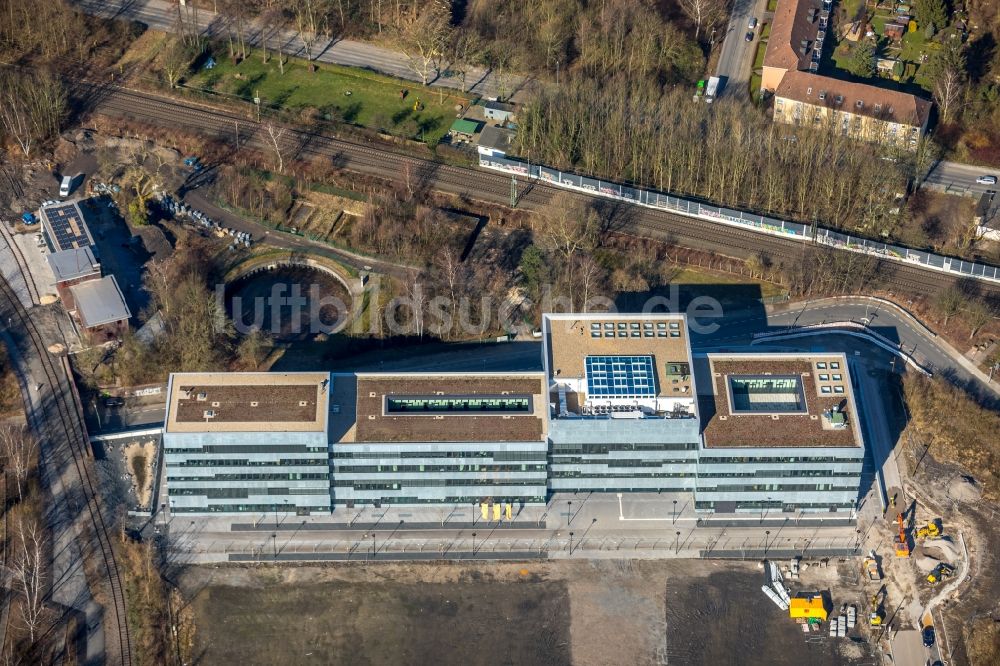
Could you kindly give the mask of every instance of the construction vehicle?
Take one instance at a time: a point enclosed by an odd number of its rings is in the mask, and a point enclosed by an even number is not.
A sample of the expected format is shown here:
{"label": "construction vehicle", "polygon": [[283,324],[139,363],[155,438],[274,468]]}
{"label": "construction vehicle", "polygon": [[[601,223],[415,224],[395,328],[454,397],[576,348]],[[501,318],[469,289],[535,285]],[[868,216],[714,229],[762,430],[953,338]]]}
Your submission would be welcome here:
{"label": "construction vehicle", "polygon": [[927,577],[927,581],[933,584],[951,577],[955,572],[955,568],[949,564],[943,563],[939,563]]}
{"label": "construction vehicle", "polygon": [[901,514],[897,514],[898,534],[895,544],[895,553],[897,557],[910,557],[910,548],[905,526],[903,515]]}
{"label": "construction vehicle", "polygon": [[881,626],[885,618],[885,613],[884,608],[886,597],[886,587],[883,585],[872,597],[871,602],[872,610],[870,616],[870,626]]}
{"label": "construction vehicle", "polygon": [[916,536],[919,538],[933,538],[941,536],[942,532],[937,522],[938,521],[929,521],[926,525],[921,527],[916,530]]}
{"label": "construction vehicle", "polygon": [[870,581],[880,581],[882,577],[875,551],[873,549],[864,560],[864,566]]}

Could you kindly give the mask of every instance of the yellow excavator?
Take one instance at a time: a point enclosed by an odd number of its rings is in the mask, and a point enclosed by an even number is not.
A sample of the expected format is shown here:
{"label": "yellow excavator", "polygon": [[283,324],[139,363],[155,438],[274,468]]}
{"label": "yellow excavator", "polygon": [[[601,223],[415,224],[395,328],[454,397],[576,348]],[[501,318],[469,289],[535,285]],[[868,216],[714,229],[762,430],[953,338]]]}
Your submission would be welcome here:
{"label": "yellow excavator", "polygon": [[927,577],[927,581],[933,584],[951,577],[955,572],[955,568],[949,564],[943,563],[939,563]]}
{"label": "yellow excavator", "polygon": [[916,536],[919,538],[933,538],[941,536],[942,532],[937,520],[928,522],[925,526],[919,527],[916,531]]}
{"label": "yellow excavator", "polygon": [[870,625],[874,627],[881,626],[885,618],[885,614],[884,607],[887,594],[885,584],[871,597],[871,604],[872,610],[870,616]]}

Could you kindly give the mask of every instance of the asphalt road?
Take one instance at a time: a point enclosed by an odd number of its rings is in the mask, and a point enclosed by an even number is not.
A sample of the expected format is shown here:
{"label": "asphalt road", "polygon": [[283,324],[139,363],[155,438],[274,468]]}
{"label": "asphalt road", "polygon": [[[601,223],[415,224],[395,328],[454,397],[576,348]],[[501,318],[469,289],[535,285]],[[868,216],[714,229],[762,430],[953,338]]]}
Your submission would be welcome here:
{"label": "asphalt road", "polygon": [[[320,35],[315,38],[311,53],[316,61],[369,69],[420,83],[420,77],[409,67],[407,56],[403,53],[369,43]],[[76,0],[75,4],[89,14],[104,17],[139,21],[156,30],[167,32],[176,31],[178,12],[177,0]],[[298,31],[254,21],[247,31],[247,41],[250,46],[258,47],[266,42],[269,49],[279,49],[288,55],[305,58],[307,53],[306,45]],[[481,68],[472,68],[466,79],[468,90],[483,97],[497,97],[500,91],[498,77],[491,71]],[[208,9],[200,9],[190,20],[196,18],[201,29],[210,37],[220,37],[226,33],[226,20]],[[442,75],[431,81],[430,85],[461,89],[463,84],[459,75],[448,72],[446,67]],[[523,92],[526,81],[522,76],[507,75],[504,84],[506,96],[517,99],[517,92]]]}
{"label": "asphalt road", "polygon": [[977,183],[976,179],[987,174],[1000,178],[1000,170],[954,162],[941,161],[936,164],[924,181],[924,186],[932,186],[943,189],[949,193],[958,195],[977,196],[989,190],[1000,191],[1000,184],[987,185]]}
{"label": "asphalt road", "polygon": [[734,0],[715,75],[721,79],[722,89],[720,95],[730,95],[742,98],[748,98],[748,83],[750,78],[752,59],[759,42],[760,24],[754,31],[754,38],[752,42],[746,42],[745,37],[750,19],[755,16],[760,21],[762,14],[759,10],[760,0]]}

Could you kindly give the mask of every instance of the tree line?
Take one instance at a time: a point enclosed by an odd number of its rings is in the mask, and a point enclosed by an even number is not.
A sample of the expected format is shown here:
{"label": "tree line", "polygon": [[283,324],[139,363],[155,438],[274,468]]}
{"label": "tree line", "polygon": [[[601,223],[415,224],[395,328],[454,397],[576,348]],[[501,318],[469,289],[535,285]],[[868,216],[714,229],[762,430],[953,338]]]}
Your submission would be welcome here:
{"label": "tree line", "polygon": [[799,130],[778,124],[738,101],[724,98],[711,105],[692,102],[689,91],[636,86],[626,77],[620,76],[601,83],[585,78],[572,78],[561,85],[545,87],[518,112],[517,154],[534,161],[615,181],[630,182],[668,192],[811,223],[817,222],[875,237],[891,236],[900,222],[897,198],[907,192],[908,179],[928,156],[923,149],[915,155],[900,154],[888,162],[877,148],[851,140],[831,126],[815,130]]}

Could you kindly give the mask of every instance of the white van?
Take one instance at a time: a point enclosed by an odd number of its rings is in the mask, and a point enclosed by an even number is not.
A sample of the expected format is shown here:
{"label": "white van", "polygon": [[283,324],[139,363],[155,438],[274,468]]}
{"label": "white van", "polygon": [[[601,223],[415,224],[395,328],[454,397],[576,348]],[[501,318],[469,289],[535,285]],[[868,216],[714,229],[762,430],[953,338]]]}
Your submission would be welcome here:
{"label": "white van", "polygon": [[60,197],[68,197],[70,194],[72,189],[74,178],[71,176],[64,176],[62,179],[59,194]]}

